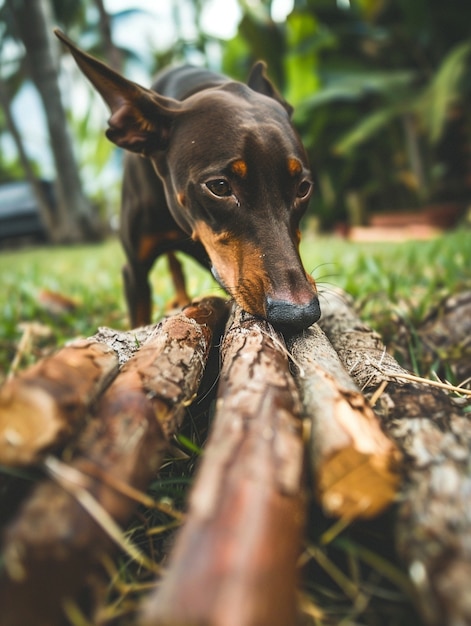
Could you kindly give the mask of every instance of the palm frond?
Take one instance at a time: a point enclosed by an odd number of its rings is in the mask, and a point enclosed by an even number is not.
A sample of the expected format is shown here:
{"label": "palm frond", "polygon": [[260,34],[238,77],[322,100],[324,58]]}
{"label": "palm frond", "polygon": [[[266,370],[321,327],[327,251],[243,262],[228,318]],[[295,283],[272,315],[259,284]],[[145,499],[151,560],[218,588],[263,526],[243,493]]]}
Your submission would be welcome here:
{"label": "palm frond", "polygon": [[457,102],[461,101],[465,93],[465,84],[466,76],[470,81],[471,75],[471,40],[457,44],[445,58],[431,82],[425,90],[417,105],[417,110],[432,141],[437,142],[443,133],[450,110]]}

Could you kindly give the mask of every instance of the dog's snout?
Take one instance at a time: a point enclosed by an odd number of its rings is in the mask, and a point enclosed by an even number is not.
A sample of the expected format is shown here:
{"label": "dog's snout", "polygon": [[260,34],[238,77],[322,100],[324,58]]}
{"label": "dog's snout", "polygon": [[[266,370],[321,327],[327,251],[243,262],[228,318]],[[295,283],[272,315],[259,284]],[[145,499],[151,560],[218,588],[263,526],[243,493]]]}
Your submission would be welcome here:
{"label": "dog's snout", "polygon": [[267,298],[266,303],[267,319],[273,326],[293,331],[300,331],[307,328],[319,320],[321,314],[319,301],[316,295],[306,304],[301,304],[293,303],[281,300],[275,300],[269,297]]}

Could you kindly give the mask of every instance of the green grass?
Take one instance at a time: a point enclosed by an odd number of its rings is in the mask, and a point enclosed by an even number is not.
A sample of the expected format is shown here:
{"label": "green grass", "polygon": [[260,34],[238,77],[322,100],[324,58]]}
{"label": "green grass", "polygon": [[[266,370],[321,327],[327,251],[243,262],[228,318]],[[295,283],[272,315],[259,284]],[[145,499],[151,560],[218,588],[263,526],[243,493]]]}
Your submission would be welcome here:
{"label": "green grass", "polygon": [[[44,247],[32,249],[0,252],[0,380],[8,368],[22,333],[19,323],[38,321],[50,330],[50,338],[35,338],[31,358],[42,355],[44,349],[56,346],[73,337],[91,335],[102,325],[119,329],[127,327],[126,311],[122,291],[121,272],[124,256],[119,243],[113,239],[103,244],[67,247]],[[331,287],[342,287],[354,296],[364,317],[390,339],[394,332],[394,321],[398,317],[413,329],[434,304],[447,294],[471,287],[471,256],[470,233],[463,230],[426,242],[407,242],[399,244],[357,244],[330,237],[319,237],[309,234],[304,237],[301,250],[305,265],[317,281],[322,298],[328,298]],[[172,288],[165,261],[161,258],[152,274],[155,316],[163,315],[166,305],[172,298]],[[222,293],[209,274],[192,261],[184,261],[190,293],[195,296],[212,292]],[[53,291],[72,299],[77,305],[73,312],[53,313],[41,304],[41,290]]]}
{"label": "green grass", "polygon": [[364,317],[371,323],[377,324],[376,315],[381,317],[397,313],[418,324],[431,306],[444,296],[471,287],[471,233],[464,229],[429,241],[408,241],[401,243],[353,243],[331,238],[317,240],[309,235],[302,241],[302,253],[306,266],[317,280],[321,292],[328,298],[329,286],[339,286],[355,297]]}
{"label": "green grass", "polygon": [[[48,348],[57,346],[74,337],[93,335],[99,326],[108,326],[118,329],[127,328],[127,316],[121,278],[121,268],[124,262],[124,255],[118,240],[111,239],[101,245],[87,245],[67,247],[43,247],[21,250],[0,252],[0,381],[14,355],[16,345],[22,334],[21,324],[25,322],[38,322],[50,330],[51,336],[42,339],[38,336],[36,345],[38,357]],[[162,315],[173,294],[171,281],[167,271],[165,259],[160,259],[151,275],[154,286],[154,307],[156,316]],[[195,294],[209,290],[213,283],[209,274],[192,261],[187,261],[187,279],[190,290]],[[45,289],[71,299],[76,304],[72,312],[54,312],[42,304],[41,294]]]}

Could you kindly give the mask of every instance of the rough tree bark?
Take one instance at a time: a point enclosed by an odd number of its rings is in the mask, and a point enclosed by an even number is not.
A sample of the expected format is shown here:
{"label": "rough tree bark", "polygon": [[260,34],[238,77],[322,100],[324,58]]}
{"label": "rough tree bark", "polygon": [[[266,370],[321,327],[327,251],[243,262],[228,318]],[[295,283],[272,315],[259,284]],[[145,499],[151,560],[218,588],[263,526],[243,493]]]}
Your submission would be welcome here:
{"label": "rough tree bark", "polygon": [[303,448],[299,398],[289,368],[288,355],[281,339],[267,323],[244,314],[238,309],[226,332],[221,348],[222,365],[214,423],[190,499],[187,520],[177,537],[168,569],[154,596],[147,602],[142,623],[146,626],[194,625],[219,626],[288,626],[296,623],[296,561],[300,551],[304,521]]}
{"label": "rough tree bark", "polygon": [[[98,503],[105,516],[122,525],[130,519],[137,503],[129,497],[129,488],[144,489],[158,468],[170,437],[180,423],[186,406],[196,394],[214,334],[218,337],[227,314],[223,300],[209,299],[188,307],[159,324],[142,347],[126,361],[119,374],[103,396],[81,437],[73,460],[65,467],[52,458],[46,459],[46,468],[55,473],[56,481],[46,480],[38,484],[6,531],[4,538],[4,569],[0,584],[1,626],[55,626],[63,623],[62,606],[65,599],[76,594],[83,585],[85,578],[111,546],[111,540],[86,505],[91,500]],[[108,344],[123,345],[129,353],[129,341],[121,341],[112,333],[104,333]]]}
{"label": "rough tree bark", "polygon": [[343,367],[338,356],[321,329],[315,325],[287,342],[297,369],[297,379],[303,400],[305,416],[310,420],[311,427],[310,444],[310,463],[313,470],[316,495],[324,511],[328,514],[346,518],[373,517],[394,501],[399,480],[398,469],[400,455],[396,447],[381,429],[379,421],[356,385]]}
{"label": "rough tree bark", "polygon": [[382,418],[383,427],[396,442],[404,456],[402,470],[405,480],[398,512],[396,537],[399,554],[407,566],[416,589],[419,607],[427,624],[438,626],[459,626],[471,624],[471,597],[470,593],[471,567],[471,468],[469,452],[471,448],[471,420],[445,391],[414,382],[407,382],[400,376],[407,374],[386,351],[379,336],[361,322],[355,312],[351,301],[346,294],[332,294],[323,307],[322,326],[347,369],[366,395],[373,396],[375,412]]}

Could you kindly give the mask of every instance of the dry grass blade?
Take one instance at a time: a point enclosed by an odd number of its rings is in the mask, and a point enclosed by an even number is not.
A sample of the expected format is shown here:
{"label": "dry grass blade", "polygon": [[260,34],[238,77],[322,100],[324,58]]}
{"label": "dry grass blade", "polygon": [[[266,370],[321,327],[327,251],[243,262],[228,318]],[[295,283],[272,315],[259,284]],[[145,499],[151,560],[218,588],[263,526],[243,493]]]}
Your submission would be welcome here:
{"label": "dry grass blade", "polygon": [[142,566],[155,573],[160,573],[160,569],[158,565],[152,561],[145,555],[131,542],[127,539],[122,530],[109,514],[95,498],[82,485],[84,477],[82,473],[60,461],[54,457],[50,456],[44,460],[44,465],[48,474],[52,478],[64,489],[78,501],[82,506],[116,544],[134,560]]}
{"label": "dry grass blade", "polygon": [[183,522],[185,518],[184,514],[165,503],[158,502],[146,494],[105,471],[95,463],[89,462],[88,464],[82,463],[81,467],[81,471],[100,480],[118,492],[128,497],[138,503],[150,509],[155,509],[172,517],[179,522]]}
{"label": "dry grass blade", "polygon": [[[447,391],[462,394],[471,397],[471,389],[466,389],[459,385],[457,386],[438,380],[434,381],[429,379],[406,373],[401,373],[389,371],[384,371],[380,369],[380,371],[383,375],[397,379],[409,381],[436,387]],[[466,384],[465,380],[462,384]]]}

